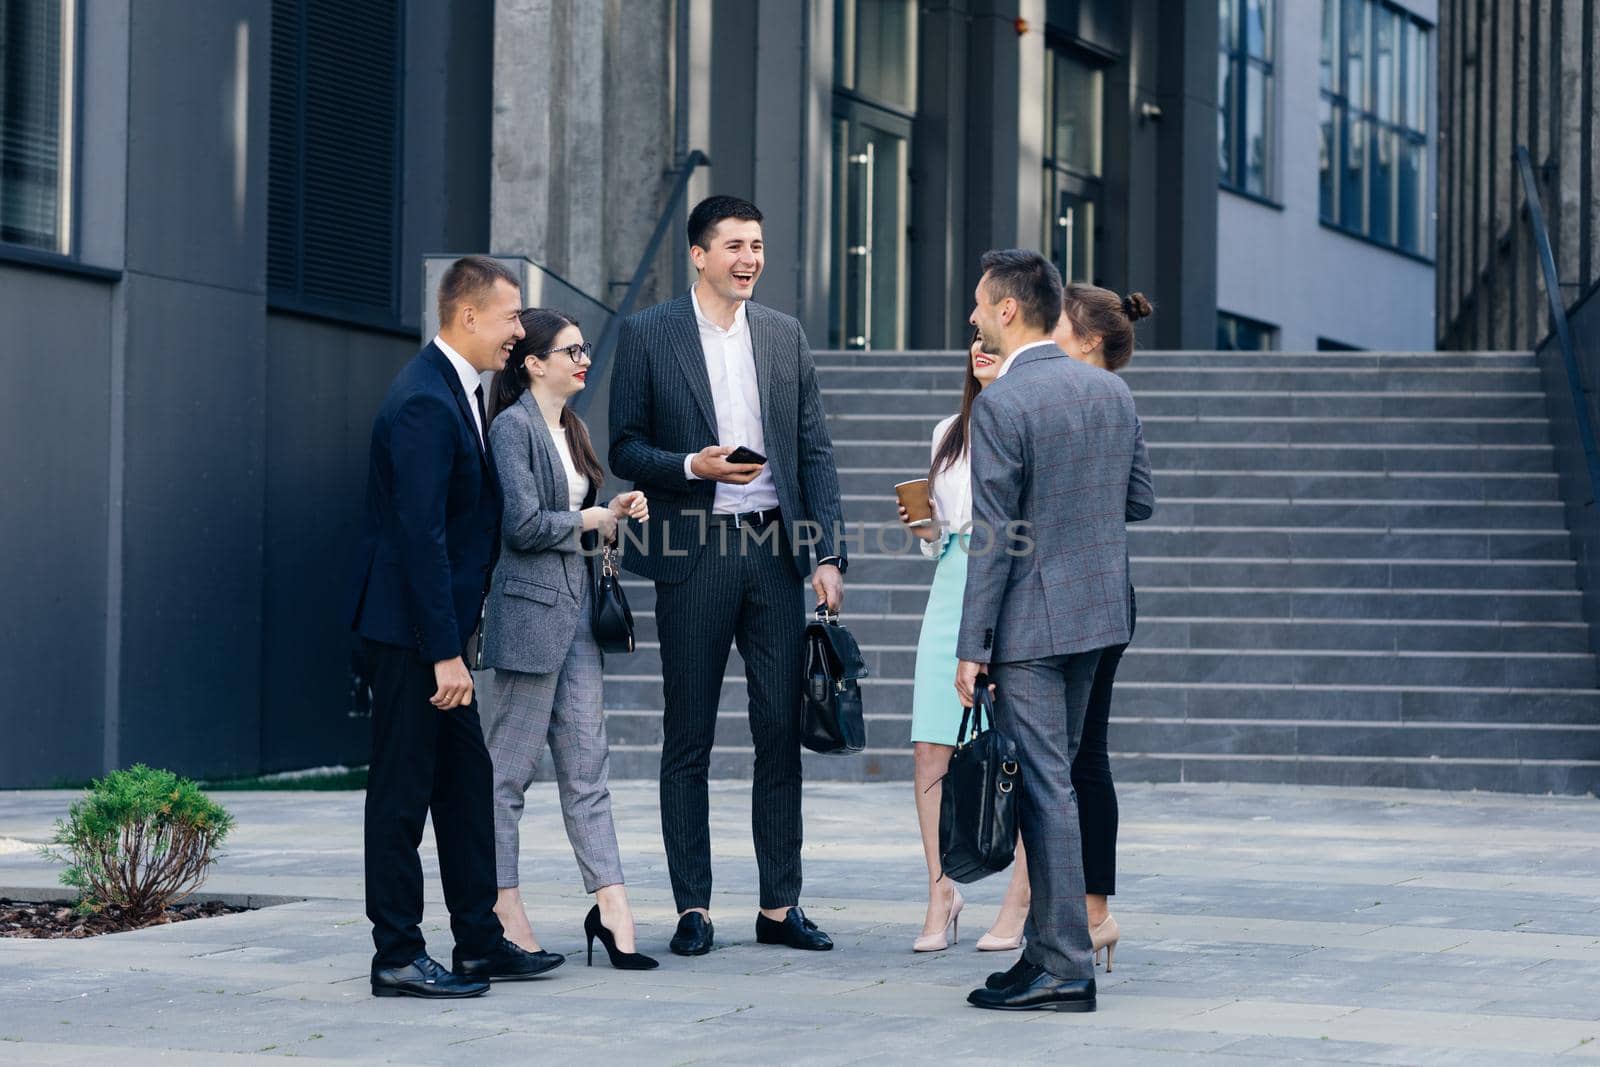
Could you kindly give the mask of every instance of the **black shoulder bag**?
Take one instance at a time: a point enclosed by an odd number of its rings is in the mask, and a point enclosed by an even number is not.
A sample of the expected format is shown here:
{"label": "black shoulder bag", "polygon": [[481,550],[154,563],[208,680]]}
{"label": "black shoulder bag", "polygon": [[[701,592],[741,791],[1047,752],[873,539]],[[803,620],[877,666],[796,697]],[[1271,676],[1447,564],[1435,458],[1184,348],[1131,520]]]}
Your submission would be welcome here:
{"label": "black shoulder bag", "polygon": [[828,754],[850,754],[860,752],[867,743],[859,680],[869,673],[862,659],[858,644],[848,629],[839,623],[837,613],[827,613],[825,606],[818,605],[815,619],[805,630],[806,655],[804,685],[804,707],[801,741],[811,751]]}
{"label": "black shoulder bag", "polygon": [[[975,686],[975,706],[966,710],[957,734],[957,747],[950,760],[942,786],[939,832],[942,872],[956,882],[969,883],[1005,869],[1013,862],[1018,830],[1018,813],[1022,783],[1016,742],[994,727],[994,705],[987,675],[979,673]],[[982,724],[987,712],[988,729]]]}
{"label": "black shoulder bag", "polygon": [[598,559],[589,558],[593,578],[592,601],[592,630],[597,643],[603,653],[632,653],[635,649],[633,617],[620,581],[620,574],[615,562],[615,547],[607,543]]}

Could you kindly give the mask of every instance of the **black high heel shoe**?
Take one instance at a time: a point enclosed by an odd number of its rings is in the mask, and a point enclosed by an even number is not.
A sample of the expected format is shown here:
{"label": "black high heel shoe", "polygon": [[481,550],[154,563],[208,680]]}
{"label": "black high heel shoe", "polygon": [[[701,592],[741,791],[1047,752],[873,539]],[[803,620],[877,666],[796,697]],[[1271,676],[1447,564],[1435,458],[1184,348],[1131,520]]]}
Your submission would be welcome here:
{"label": "black high heel shoe", "polygon": [[602,924],[599,907],[595,905],[585,917],[584,928],[588,943],[588,965],[593,966],[593,943],[598,938],[605,949],[611,965],[616,969],[629,970],[647,970],[656,968],[659,964],[656,959],[636,952],[630,953],[621,952],[617,949],[614,934]]}

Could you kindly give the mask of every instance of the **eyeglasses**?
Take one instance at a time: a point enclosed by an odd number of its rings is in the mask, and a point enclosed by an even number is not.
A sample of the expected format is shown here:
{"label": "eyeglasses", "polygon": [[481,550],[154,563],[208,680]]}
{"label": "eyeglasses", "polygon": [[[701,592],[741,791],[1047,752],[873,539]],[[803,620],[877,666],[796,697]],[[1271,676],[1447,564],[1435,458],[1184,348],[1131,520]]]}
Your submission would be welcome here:
{"label": "eyeglasses", "polygon": [[588,341],[548,350],[541,355],[548,356],[558,354],[566,354],[575,365],[591,358],[594,346]]}

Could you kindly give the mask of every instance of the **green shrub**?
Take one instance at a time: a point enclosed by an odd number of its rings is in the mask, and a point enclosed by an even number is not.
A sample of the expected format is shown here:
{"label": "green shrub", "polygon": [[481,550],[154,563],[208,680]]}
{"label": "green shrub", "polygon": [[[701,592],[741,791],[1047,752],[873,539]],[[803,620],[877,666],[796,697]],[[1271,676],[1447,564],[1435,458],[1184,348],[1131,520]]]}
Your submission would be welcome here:
{"label": "green shrub", "polygon": [[56,822],[54,848],[44,849],[46,855],[70,864],[61,876],[62,884],[80,889],[80,910],[114,912],[132,923],[150,920],[197,888],[218,856],[216,851],[234,823],[231,814],[204,794],[197,782],[139,764],[94,781],[86,795],[71,806],[67,820]]}

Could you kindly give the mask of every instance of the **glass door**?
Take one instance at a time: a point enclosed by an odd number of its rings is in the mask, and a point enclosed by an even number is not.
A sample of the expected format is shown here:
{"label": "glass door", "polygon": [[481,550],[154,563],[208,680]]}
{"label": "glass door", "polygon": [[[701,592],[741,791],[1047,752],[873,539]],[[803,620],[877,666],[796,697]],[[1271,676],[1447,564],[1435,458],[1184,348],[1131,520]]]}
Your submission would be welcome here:
{"label": "glass door", "polygon": [[1051,41],[1047,66],[1047,149],[1044,186],[1045,244],[1064,281],[1095,282],[1097,266],[1097,224],[1102,196],[1103,74],[1099,61],[1069,44]]}
{"label": "glass door", "polygon": [[842,100],[833,126],[834,185],[834,295],[830,333],[830,345],[841,348],[895,350],[904,347],[907,300],[907,235],[909,204],[908,182],[910,122],[901,116]]}

